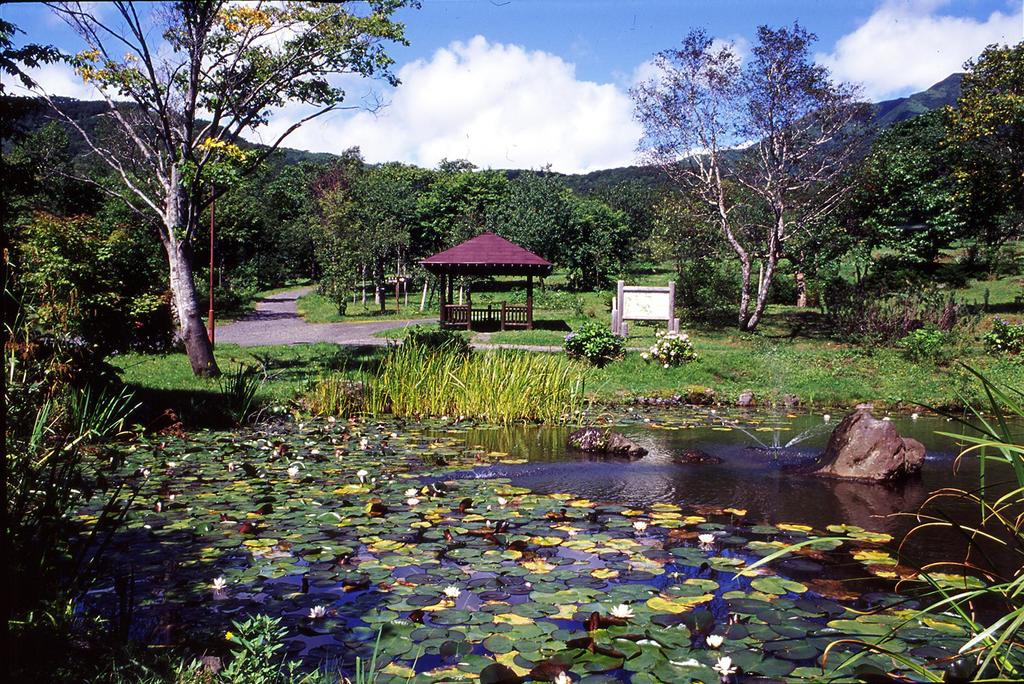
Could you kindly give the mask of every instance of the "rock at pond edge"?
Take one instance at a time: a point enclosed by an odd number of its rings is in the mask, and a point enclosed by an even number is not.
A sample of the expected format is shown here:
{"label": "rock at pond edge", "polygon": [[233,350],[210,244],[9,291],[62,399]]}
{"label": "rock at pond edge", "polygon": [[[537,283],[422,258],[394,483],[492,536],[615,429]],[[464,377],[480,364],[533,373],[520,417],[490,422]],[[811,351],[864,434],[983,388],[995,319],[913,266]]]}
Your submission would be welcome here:
{"label": "rock at pond edge", "polygon": [[680,464],[691,464],[710,465],[719,464],[723,461],[721,458],[707,453],[699,449],[687,449],[683,451],[672,455],[673,462]]}
{"label": "rock at pond edge", "polygon": [[592,427],[586,427],[578,430],[569,435],[568,447],[589,453],[596,453],[633,459],[639,459],[647,454],[647,450],[621,434],[607,429]]}

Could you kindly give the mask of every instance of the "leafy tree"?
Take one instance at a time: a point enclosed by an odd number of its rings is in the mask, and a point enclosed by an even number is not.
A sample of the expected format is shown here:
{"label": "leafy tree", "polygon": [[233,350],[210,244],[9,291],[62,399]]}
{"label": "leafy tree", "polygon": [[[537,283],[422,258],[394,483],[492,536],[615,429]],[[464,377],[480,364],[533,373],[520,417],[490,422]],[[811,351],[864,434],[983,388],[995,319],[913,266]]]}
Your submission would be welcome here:
{"label": "leafy tree", "polygon": [[570,213],[568,229],[568,240],[563,244],[558,264],[568,270],[568,284],[574,289],[592,289],[604,284],[614,275],[621,273],[624,269],[632,241],[627,217],[624,212],[615,209],[595,198],[573,198],[570,203]]}
{"label": "leafy tree", "polygon": [[623,212],[626,218],[630,237],[622,246],[624,250],[618,255],[625,264],[644,256],[649,256],[644,252],[649,245],[649,239],[654,231],[655,208],[659,200],[659,191],[648,184],[638,180],[625,180],[611,186],[599,188],[593,195],[612,208]]}
{"label": "leafy tree", "polygon": [[[243,4],[189,0],[153,7],[127,2],[113,3],[117,24],[96,17],[84,3],[60,3],[53,6],[89,46],[70,60],[84,81],[97,85],[109,105],[106,119],[119,134],[120,141],[89,134],[68,114],[63,118],[86,139],[92,153],[106,164],[120,181],[117,192],[137,212],[154,217],[169,266],[169,281],[179,324],[193,371],[202,376],[219,372],[202,321],[193,276],[193,242],[210,200],[256,169],[285,137],[305,122],[339,108],[346,93],[327,79],[338,72],[381,76],[394,83],[384,45],[389,42],[405,44],[404,26],[391,20],[394,11],[416,0],[370,0],[358,4],[298,2]],[[271,110],[291,102],[305,103],[310,113],[286,130],[267,148],[244,148],[243,135],[268,124]],[[162,30],[154,31],[149,22],[163,21]],[[57,112],[62,111],[59,102],[49,99]]]}
{"label": "leafy tree", "polygon": [[[695,193],[703,202],[708,219],[716,223],[740,263],[741,277],[737,323],[742,330],[755,330],[762,317],[778,263],[793,236],[816,225],[836,208],[850,188],[847,175],[856,147],[856,121],[864,109],[855,105],[853,88],[833,82],[827,70],[813,62],[810,48],[817,37],[796,24],[789,28],[758,27],[758,39],[744,67],[732,46],[717,47],[703,30],[691,30],[679,49],[662,51],[654,58],[661,75],[633,90],[638,117],[646,129],[642,147],[676,185]],[[761,263],[756,284],[752,282],[755,261]]]}
{"label": "leafy tree", "polygon": [[998,245],[1008,238],[1020,234],[1024,226],[1024,41],[1014,46],[988,46],[978,58],[965,64],[967,71],[962,81],[962,93],[955,108],[948,109],[950,141],[960,148],[954,171],[959,195],[967,206],[968,218],[976,236],[989,245]]}
{"label": "leafy tree", "polygon": [[946,115],[939,110],[920,115],[890,127],[879,136],[865,162],[857,195],[857,205],[862,209],[864,226],[870,232],[872,246],[882,245],[913,256],[927,263],[932,262],[941,250],[963,234],[964,222],[953,171],[956,150],[947,145]]}
{"label": "leafy tree", "polygon": [[489,227],[496,233],[553,262],[560,262],[570,231],[569,227],[572,213],[571,192],[555,174],[525,171],[510,182],[507,195],[490,218]]}
{"label": "leafy tree", "polygon": [[319,288],[321,293],[335,304],[340,315],[345,313],[348,297],[354,286],[362,264],[361,246],[363,245],[361,215],[358,209],[353,189],[356,178],[364,171],[364,163],[357,147],[343,152],[340,160],[327,172],[314,181],[312,188],[316,201],[317,220],[313,225],[313,242],[314,254],[319,271]]}
{"label": "leafy tree", "polygon": [[352,188],[359,220],[352,226],[359,225],[359,246],[357,251],[368,270],[375,287],[376,299],[381,311],[385,311],[385,278],[391,264],[395,264],[397,272],[408,259],[412,232],[419,221],[419,198],[425,179],[423,171],[414,167],[398,163],[390,163],[369,169],[355,179]]}
{"label": "leafy tree", "polygon": [[491,170],[479,171],[470,163],[464,160],[442,160],[427,187],[418,197],[419,225],[411,236],[413,256],[425,257],[479,234],[488,224],[488,220],[507,193],[508,181],[504,173]]}

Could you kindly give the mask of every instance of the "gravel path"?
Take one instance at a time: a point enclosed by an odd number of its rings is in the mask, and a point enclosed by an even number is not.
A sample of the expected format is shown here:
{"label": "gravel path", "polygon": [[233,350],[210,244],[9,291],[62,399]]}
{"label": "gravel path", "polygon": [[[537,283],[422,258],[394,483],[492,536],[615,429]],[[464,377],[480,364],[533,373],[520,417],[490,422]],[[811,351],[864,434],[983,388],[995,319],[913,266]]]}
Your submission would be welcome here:
{"label": "gravel path", "polygon": [[[358,323],[309,323],[300,316],[297,309],[297,299],[311,291],[313,287],[304,287],[272,295],[259,301],[253,312],[236,321],[216,327],[216,342],[253,346],[285,345],[324,342],[354,346],[385,346],[389,340],[382,337],[374,337],[375,333],[395,328],[400,328],[435,320],[431,318],[374,321]],[[473,348],[494,349],[515,349],[544,352],[561,352],[562,348],[558,346],[504,344],[492,344],[482,341],[473,343]],[[489,335],[481,335],[483,340],[489,339]]]}
{"label": "gravel path", "polygon": [[324,342],[355,346],[386,345],[387,339],[372,336],[380,331],[422,323],[431,319],[374,321],[361,323],[308,323],[297,313],[297,298],[311,291],[313,287],[304,287],[272,295],[258,302],[253,312],[238,320],[216,328],[216,341],[244,346],[283,345]]}

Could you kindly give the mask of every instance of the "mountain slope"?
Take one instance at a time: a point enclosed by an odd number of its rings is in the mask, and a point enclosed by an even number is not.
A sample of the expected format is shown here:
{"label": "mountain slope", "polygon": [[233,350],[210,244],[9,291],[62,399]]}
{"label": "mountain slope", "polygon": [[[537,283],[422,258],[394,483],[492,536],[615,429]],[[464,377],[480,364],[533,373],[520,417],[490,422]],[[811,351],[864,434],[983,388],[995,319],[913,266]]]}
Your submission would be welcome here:
{"label": "mountain slope", "polygon": [[[954,105],[961,92],[962,73],[954,73],[926,90],[906,97],[874,103],[872,118],[876,132],[925,112]],[[659,186],[665,179],[661,171],[654,167],[636,165],[601,170],[583,174],[559,174],[573,191],[587,194],[628,181],[636,181],[649,186]],[[29,98],[0,98],[0,114],[6,118],[10,115],[17,118],[17,127],[24,131],[31,131],[57,118],[41,101],[37,106],[29,105]],[[88,131],[92,131],[107,105],[98,101],[78,101],[68,98],[59,98],[65,110]],[[317,153],[281,147],[272,162],[276,168],[305,161],[325,162],[336,156],[330,153]],[[72,152],[77,155],[87,153],[85,143],[77,136],[71,135]],[[508,170],[508,175],[512,179],[524,171]]]}

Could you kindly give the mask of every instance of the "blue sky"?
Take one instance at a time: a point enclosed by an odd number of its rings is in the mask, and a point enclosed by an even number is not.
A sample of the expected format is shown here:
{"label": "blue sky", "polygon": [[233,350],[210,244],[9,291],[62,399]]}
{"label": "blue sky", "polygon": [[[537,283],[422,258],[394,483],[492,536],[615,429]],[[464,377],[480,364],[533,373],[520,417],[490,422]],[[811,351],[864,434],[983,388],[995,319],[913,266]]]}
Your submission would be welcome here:
{"label": "blue sky", "polygon": [[[424,0],[422,9],[402,11],[411,45],[393,50],[402,84],[396,91],[375,82],[343,80],[354,104],[371,95],[389,103],[381,112],[344,111],[307,125],[287,140],[290,147],[335,152],[357,144],[370,162],[397,160],[433,167],[441,158],[466,158],[485,168],[539,168],[549,164],[559,171],[576,172],[634,163],[639,128],[633,119],[628,87],[650,73],[648,61],[655,52],[675,45],[692,26],[746,49],[759,24],[782,25],[797,21],[819,36],[816,60],[829,67],[837,78],[860,84],[867,99],[876,101],[923,90],[958,68],[989,43],[1016,43],[1024,38],[1023,0]],[[51,43],[70,51],[82,48],[76,37],[39,3],[0,6],[0,14],[26,31],[25,40]],[[36,76],[51,93],[85,97],[90,95],[65,66],[50,66]],[[268,128],[253,133],[252,139],[267,140],[304,114],[299,106],[278,111]]]}

